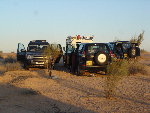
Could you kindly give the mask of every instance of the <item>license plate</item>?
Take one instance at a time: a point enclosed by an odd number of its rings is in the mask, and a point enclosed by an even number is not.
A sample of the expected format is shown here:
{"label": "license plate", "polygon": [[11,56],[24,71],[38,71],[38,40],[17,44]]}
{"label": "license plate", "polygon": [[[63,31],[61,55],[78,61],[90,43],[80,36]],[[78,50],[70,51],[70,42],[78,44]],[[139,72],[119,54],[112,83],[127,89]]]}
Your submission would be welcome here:
{"label": "license plate", "polygon": [[36,62],[36,64],[44,64],[44,62]]}
{"label": "license plate", "polygon": [[86,61],[86,65],[89,66],[90,66],[94,63],[91,61]]}
{"label": "license plate", "polygon": [[124,57],[127,57],[127,54],[124,54]]}

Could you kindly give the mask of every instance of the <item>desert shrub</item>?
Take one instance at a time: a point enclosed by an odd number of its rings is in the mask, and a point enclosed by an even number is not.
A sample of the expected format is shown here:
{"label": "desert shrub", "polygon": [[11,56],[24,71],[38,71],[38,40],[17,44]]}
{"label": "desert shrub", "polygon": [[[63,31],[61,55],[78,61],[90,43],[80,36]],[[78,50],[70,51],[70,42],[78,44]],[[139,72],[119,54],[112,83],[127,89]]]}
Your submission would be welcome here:
{"label": "desert shrub", "polygon": [[14,63],[6,63],[5,65],[6,71],[11,71],[20,70],[22,68],[20,63],[16,62]]}
{"label": "desert shrub", "polygon": [[123,75],[128,75],[128,61],[126,60],[118,60],[120,61],[112,62],[109,66],[108,64],[107,70],[107,74],[111,76],[113,75],[114,76],[119,76],[119,77]]}
{"label": "desert shrub", "polygon": [[6,72],[7,71],[5,65],[0,65],[0,74],[2,74]]}
{"label": "desert shrub", "polygon": [[115,96],[115,89],[119,81],[123,79],[126,76],[130,75],[134,75],[140,73],[144,75],[147,75],[148,73],[148,72],[145,65],[140,63],[136,60],[119,60],[121,61],[112,62],[112,64],[110,64],[107,68],[107,77],[105,83],[106,81],[105,85],[106,83],[105,88],[105,94],[106,98],[111,98],[114,94]]}
{"label": "desert shrub", "polygon": [[5,57],[5,63],[13,63],[17,61],[15,57],[11,55],[8,55],[6,59]]}
{"label": "desert shrub", "polygon": [[144,31],[141,33],[140,33],[138,37],[131,37],[133,38],[129,41],[132,43],[138,43],[138,45],[139,47],[144,39]]}
{"label": "desert shrub", "polygon": [[60,51],[58,47],[57,48],[57,44],[50,44],[46,49],[45,47],[44,53],[48,58],[48,59],[53,61],[54,63],[58,57],[60,53]]}
{"label": "desert shrub", "polygon": [[3,57],[1,53],[0,54],[0,59],[3,59]]}
{"label": "desert shrub", "polygon": [[144,75],[147,75],[148,73],[145,65],[140,63],[136,61],[133,61],[129,63],[129,67],[128,70],[130,75],[134,75],[140,73]]}
{"label": "desert shrub", "polygon": [[107,75],[105,89],[105,95],[107,99],[108,97],[108,99],[112,97],[114,94],[115,96],[115,89],[117,84],[120,80],[124,78],[124,76],[128,76],[129,74],[128,67],[129,69],[128,61],[126,60],[119,60],[121,61],[113,62],[111,63],[113,64],[108,65],[107,70]]}
{"label": "desert shrub", "polygon": [[0,64],[0,74],[2,74],[8,71],[14,71],[22,69],[22,67],[20,63],[16,62],[14,63],[8,63]]}
{"label": "desert shrub", "polygon": [[[52,73],[51,70],[52,69],[54,68],[54,65],[61,52],[61,51],[58,46],[57,44],[50,44],[46,49],[45,47],[44,53],[47,57],[48,61],[48,70],[50,77]],[[45,59],[45,61],[46,61],[46,60]]]}

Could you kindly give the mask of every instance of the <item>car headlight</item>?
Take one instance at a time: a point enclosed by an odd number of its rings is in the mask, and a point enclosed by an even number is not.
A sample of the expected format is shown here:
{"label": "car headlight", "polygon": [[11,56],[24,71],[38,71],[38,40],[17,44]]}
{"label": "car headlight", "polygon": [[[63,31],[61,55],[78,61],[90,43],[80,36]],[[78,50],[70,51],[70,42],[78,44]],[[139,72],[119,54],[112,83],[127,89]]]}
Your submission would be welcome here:
{"label": "car headlight", "polygon": [[33,59],[33,56],[31,55],[27,55],[27,59]]}

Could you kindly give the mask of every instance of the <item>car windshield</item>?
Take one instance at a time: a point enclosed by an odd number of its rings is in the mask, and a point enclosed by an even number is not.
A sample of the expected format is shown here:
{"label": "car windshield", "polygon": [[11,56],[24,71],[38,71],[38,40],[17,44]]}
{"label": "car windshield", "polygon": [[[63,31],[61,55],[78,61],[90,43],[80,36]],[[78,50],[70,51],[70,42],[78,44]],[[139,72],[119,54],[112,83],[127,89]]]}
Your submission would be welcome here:
{"label": "car windshield", "polygon": [[108,47],[107,49],[106,45],[89,45],[88,48],[88,53],[96,53],[100,51],[106,53],[110,53],[108,51]]}
{"label": "car windshield", "polygon": [[29,45],[28,50],[29,51],[44,51],[45,47],[46,49],[48,45]]}

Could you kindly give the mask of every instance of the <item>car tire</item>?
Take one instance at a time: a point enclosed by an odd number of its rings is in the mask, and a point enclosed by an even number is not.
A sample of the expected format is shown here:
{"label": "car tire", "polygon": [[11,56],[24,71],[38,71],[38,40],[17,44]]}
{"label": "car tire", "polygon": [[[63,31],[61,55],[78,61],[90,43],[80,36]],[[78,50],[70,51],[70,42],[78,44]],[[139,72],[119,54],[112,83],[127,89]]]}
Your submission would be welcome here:
{"label": "car tire", "polygon": [[26,63],[24,63],[24,68],[25,70],[29,70],[29,65]]}
{"label": "car tire", "polygon": [[106,53],[98,52],[95,56],[94,58],[96,63],[96,64],[101,65],[106,65],[108,62],[108,55]]}

